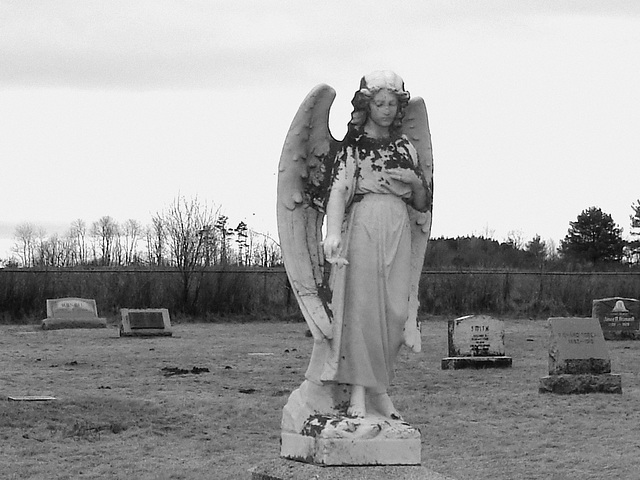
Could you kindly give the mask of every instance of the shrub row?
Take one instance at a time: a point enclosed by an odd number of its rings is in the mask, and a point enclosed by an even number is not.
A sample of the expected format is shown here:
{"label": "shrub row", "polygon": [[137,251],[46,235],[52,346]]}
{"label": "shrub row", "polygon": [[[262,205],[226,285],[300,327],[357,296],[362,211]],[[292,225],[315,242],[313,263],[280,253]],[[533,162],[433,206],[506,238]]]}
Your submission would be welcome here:
{"label": "shrub row", "polygon": [[[117,317],[121,308],[168,308],[173,316],[187,316],[209,321],[228,315],[241,315],[259,318],[301,318],[284,271],[279,269],[212,270],[197,274],[191,283],[186,302],[184,294],[182,278],[179,272],[170,270],[54,270],[0,269],[0,319],[5,323],[22,323],[46,317],[46,299],[69,297],[91,298],[96,300],[100,316]],[[592,299],[614,296],[640,298],[640,273],[581,273],[494,271],[440,271],[423,273],[420,288],[421,314],[457,316],[478,313],[535,317],[575,315],[590,316]]]}

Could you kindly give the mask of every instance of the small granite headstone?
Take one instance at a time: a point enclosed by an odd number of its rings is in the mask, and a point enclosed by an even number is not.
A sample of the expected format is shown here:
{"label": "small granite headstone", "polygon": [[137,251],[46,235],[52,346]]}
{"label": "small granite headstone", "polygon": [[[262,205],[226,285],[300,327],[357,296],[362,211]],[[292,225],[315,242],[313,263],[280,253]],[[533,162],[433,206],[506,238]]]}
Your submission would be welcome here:
{"label": "small granite headstone", "polygon": [[611,298],[597,299],[592,301],[592,316],[599,320],[605,340],[628,340],[626,339],[640,340],[640,301],[632,298],[613,297]]}
{"label": "small granite headstone", "polygon": [[620,375],[611,374],[611,364],[604,337],[599,323],[596,318],[572,318],[550,318],[549,375],[540,379],[539,393],[558,393],[565,394],[598,392],[607,393],[622,393]]}
{"label": "small granite headstone", "polygon": [[172,332],[169,313],[167,309],[134,309],[122,308],[121,313],[120,336],[171,336]]}
{"label": "small granite headstone", "polygon": [[50,299],[46,300],[47,314],[47,318],[42,321],[42,328],[46,330],[73,328],[106,328],[106,318],[98,318],[96,303],[94,299],[88,299],[69,297],[70,298]]}
{"label": "small granite headstone", "polygon": [[504,323],[500,320],[484,315],[471,315],[448,321],[448,357],[443,358],[441,364],[442,369],[485,368],[506,368],[512,366],[512,357],[505,356],[504,337]]}

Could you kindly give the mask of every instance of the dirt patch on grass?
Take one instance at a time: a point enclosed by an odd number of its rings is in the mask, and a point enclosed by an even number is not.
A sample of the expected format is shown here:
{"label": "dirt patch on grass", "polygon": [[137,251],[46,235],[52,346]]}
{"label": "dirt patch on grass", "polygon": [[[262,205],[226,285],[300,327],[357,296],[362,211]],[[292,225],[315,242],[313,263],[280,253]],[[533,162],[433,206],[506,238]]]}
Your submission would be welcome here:
{"label": "dirt patch on grass", "polygon": [[[31,327],[1,326],[0,421],[0,469],[7,478],[101,478],[173,479],[249,478],[248,468],[278,456],[281,411],[290,392],[302,382],[312,345],[304,323],[258,323],[192,324],[174,325],[174,337],[119,338],[115,329],[42,331]],[[446,354],[446,321],[430,320],[423,327],[423,354],[401,353],[392,395],[404,418],[422,431],[422,457],[424,466],[457,479],[570,479],[635,478],[640,450],[640,363],[640,341],[608,342],[614,372],[623,376],[623,395],[596,394],[572,396],[543,395],[537,392],[539,378],[547,374],[547,333],[545,321],[506,320],[506,351],[513,359],[513,368],[504,370],[465,371],[440,370],[440,361]],[[49,402],[4,402],[8,395],[52,395],[58,400]]]}

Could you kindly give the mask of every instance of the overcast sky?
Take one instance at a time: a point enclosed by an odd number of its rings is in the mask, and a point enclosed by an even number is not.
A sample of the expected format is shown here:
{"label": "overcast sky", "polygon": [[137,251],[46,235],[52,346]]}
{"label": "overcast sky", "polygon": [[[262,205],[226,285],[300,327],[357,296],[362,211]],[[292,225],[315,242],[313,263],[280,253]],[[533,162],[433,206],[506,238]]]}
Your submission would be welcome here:
{"label": "overcast sky", "polygon": [[277,163],[289,125],[306,94],[318,83],[328,83],[338,91],[331,115],[332,134],[342,139],[351,109],[350,101],[362,75],[378,69],[392,69],[402,76],[409,92],[426,100],[434,150],[435,190],[432,236],[489,235],[501,241],[515,231],[527,241],[537,234],[556,243],[566,235],[569,225],[586,207],[599,206],[628,234],[631,205],[640,198],[640,7],[639,1],[485,1],[481,0],[341,1],[262,0],[198,1],[42,1],[0,0],[0,238],[0,258],[4,258],[16,224],[28,222],[62,234],[76,218],[90,223],[107,214],[119,222],[135,219],[145,224],[179,194],[219,206],[234,225],[243,220],[254,230],[276,236],[275,204]]}

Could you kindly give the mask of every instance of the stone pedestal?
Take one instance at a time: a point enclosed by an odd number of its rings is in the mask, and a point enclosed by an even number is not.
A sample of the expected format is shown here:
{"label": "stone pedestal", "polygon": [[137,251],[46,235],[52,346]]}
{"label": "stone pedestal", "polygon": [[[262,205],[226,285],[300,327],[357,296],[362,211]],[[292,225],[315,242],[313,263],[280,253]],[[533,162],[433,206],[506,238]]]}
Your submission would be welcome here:
{"label": "stone pedestal", "polygon": [[443,358],[441,362],[441,369],[461,369],[470,368],[475,369],[498,368],[508,368],[512,366],[512,358],[505,355],[504,340],[504,325],[502,321],[488,316],[481,315],[477,316],[471,315],[448,321],[448,357]]}
{"label": "stone pedestal", "polygon": [[551,375],[540,378],[539,391],[541,393],[573,394],[586,393],[622,393],[621,376],[614,374],[563,374],[559,375]]}
{"label": "stone pedestal", "polygon": [[281,455],[285,458],[324,466],[357,465],[419,465],[421,461],[421,441],[420,432],[405,422],[369,415],[363,418],[350,417],[339,415],[328,416],[324,415],[311,416],[303,428],[303,433],[281,432]]}
{"label": "stone pedestal", "polygon": [[401,420],[387,418],[375,410],[374,406],[367,403],[367,415],[363,418],[346,416],[349,394],[349,387],[336,384],[319,385],[306,381],[291,394],[283,410],[281,438],[281,457],[322,466],[407,465],[419,465],[421,461],[421,438],[419,430]]}
{"label": "stone pedestal", "polygon": [[600,392],[605,393],[622,393],[621,376],[611,374],[611,364],[600,324],[597,319],[593,318],[550,318],[549,375],[540,379],[539,393],[575,394]]}
{"label": "stone pedestal", "polygon": [[355,467],[325,467],[302,463],[284,459],[275,459],[256,466],[249,471],[253,480],[308,480],[312,479],[321,480],[438,480],[454,480],[450,477],[447,477],[421,466],[377,466]]}
{"label": "stone pedestal", "polygon": [[441,369],[474,369],[497,368],[508,368],[512,366],[512,358],[505,356],[493,356],[489,357],[446,357],[441,360]]}

